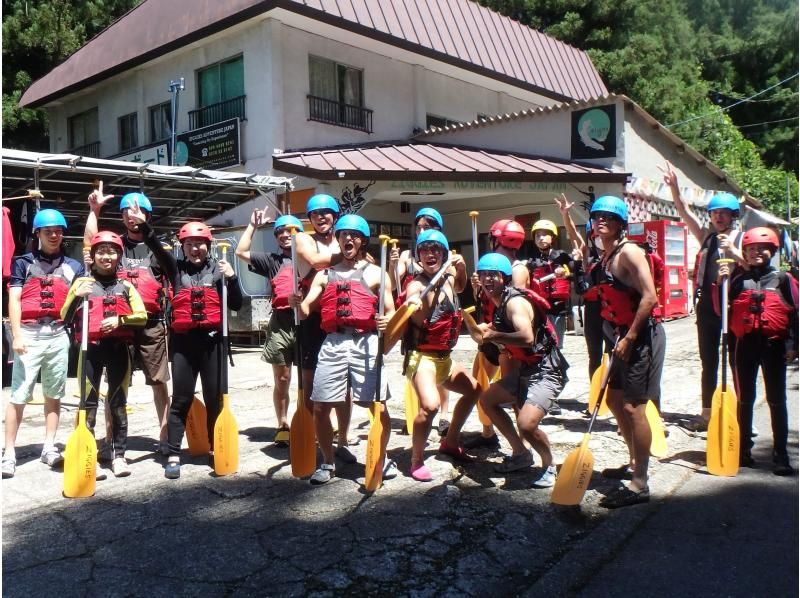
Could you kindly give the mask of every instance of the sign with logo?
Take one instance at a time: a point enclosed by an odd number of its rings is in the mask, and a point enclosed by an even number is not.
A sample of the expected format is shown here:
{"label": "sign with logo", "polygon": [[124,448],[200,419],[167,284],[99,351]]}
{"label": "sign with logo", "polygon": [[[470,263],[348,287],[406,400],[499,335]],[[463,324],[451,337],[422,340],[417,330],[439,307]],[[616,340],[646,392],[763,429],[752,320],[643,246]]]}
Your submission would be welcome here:
{"label": "sign with logo", "polygon": [[589,159],[614,157],[616,153],[616,108],[614,104],[571,112],[571,159]]}
{"label": "sign with logo", "polygon": [[241,164],[240,145],[240,123],[239,118],[234,118],[205,127],[182,133],[176,136],[175,157],[175,165],[196,167],[206,169],[223,169]]}
{"label": "sign with logo", "polygon": [[134,152],[113,156],[109,159],[168,166],[169,164],[169,149],[166,141],[137,148]]}

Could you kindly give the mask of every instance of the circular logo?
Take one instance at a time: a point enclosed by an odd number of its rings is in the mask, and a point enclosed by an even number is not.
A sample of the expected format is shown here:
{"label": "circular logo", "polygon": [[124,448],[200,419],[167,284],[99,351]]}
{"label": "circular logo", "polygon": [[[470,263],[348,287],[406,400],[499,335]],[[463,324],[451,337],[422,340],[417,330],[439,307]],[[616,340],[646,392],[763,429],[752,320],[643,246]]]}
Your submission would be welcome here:
{"label": "circular logo", "polygon": [[581,137],[586,137],[600,142],[604,142],[610,133],[610,120],[605,111],[597,109],[591,109],[581,116],[578,122],[578,131]]}
{"label": "circular logo", "polygon": [[188,146],[182,141],[178,141],[175,146],[175,157],[174,161],[175,165],[179,165],[182,166],[187,164],[189,155]]}

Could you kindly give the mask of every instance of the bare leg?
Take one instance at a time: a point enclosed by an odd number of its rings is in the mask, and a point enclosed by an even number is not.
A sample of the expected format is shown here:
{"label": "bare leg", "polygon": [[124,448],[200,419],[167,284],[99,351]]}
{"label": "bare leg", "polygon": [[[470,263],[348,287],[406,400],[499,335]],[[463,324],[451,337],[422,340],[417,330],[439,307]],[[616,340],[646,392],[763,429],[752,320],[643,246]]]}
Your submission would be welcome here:
{"label": "bare leg", "polygon": [[345,402],[336,403],[335,406],[338,433],[337,444],[344,447],[348,446],[348,434],[352,411],[352,393],[348,390]]}
{"label": "bare leg", "polygon": [[274,379],[273,398],[273,403],[275,411],[278,428],[288,428],[289,387],[291,379],[291,367],[286,365],[276,365],[272,365]]}
{"label": "bare leg", "polygon": [[517,420],[517,424],[521,433],[539,455],[542,460],[542,465],[545,469],[552,464],[553,458],[548,437],[540,428],[539,425],[546,413],[542,408],[532,404],[525,404],[519,412]]}
{"label": "bare leg", "polygon": [[651,431],[646,416],[646,403],[636,404],[626,403],[624,409],[631,435],[631,440],[629,447],[632,455],[633,471],[633,476],[630,489],[638,491],[648,487],[648,475],[649,455],[652,439]]}
{"label": "bare leg", "polygon": [[5,449],[8,455],[14,451],[17,436],[25,406],[24,404],[14,404],[9,402],[6,407],[5,422]]}
{"label": "bare leg", "polygon": [[324,463],[334,465],[333,434],[330,418],[330,413],[335,404],[331,403],[314,402],[314,420],[316,433],[320,449],[323,454]]}
{"label": "bare leg", "polygon": [[45,397],[44,404],[45,426],[45,446],[52,446],[55,442],[55,438],[58,428],[60,413],[60,400]]}
{"label": "bare leg", "polygon": [[417,416],[414,421],[412,437],[412,451],[411,460],[412,466],[420,464],[424,461],[423,456],[424,449],[431,427],[434,418],[438,410],[440,397],[439,390],[436,384],[436,376],[434,371],[417,371],[413,379],[415,390],[419,398],[420,407]]}
{"label": "bare leg", "polygon": [[480,395],[480,388],[477,384],[477,381],[471,376],[460,366],[456,366],[453,370],[451,377],[445,384],[446,388],[462,395],[458,401],[453,412],[453,417],[446,436],[446,442],[448,446],[457,447],[460,443],[460,436],[461,430],[471,412],[475,406]]}
{"label": "bare leg", "polygon": [[516,429],[514,424],[509,416],[502,407],[502,405],[512,403],[516,400],[513,396],[497,384],[493,384],[480,396],[480,403],[494,426],[509,442],[512,449],[513,455],[518,455],[527,451],[525,446]]}

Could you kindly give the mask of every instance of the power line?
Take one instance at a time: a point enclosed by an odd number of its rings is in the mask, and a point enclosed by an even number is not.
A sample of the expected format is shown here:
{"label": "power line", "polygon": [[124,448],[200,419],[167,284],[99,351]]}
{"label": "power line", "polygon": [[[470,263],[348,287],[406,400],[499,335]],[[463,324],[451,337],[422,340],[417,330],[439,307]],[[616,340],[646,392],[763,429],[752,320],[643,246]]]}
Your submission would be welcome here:
{"label": "power line", "polygon": [[713,116],[719,113],[725,112],[736,106],[748,101],[773,89],[797,77],[800,73],[795,73],[789,77],[769,87],[750,96],[718,110],[714,112],[696,116],[682,121],[664,126],[668,129],[697,120]]}
{"label": "power line", "polygon": [[737,128],[741,129],[744,128],[758,126],[767,124],[771,124],[789,121],[793,121],[797,122],[799,117],[794,117],[792,118],[788,118],[776,120],[760,122],[761,123],[754,123],[742,125],[737,125]]}

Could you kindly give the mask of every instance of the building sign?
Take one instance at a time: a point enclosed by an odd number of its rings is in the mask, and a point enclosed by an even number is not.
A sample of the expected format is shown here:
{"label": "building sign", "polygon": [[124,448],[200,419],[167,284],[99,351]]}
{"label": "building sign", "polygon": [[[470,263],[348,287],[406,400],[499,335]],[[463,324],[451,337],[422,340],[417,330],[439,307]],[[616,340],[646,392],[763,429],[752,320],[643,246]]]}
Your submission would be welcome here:
{"label": "building sign", "polygon": [[234,118],[204,127],[176,135],[175,158],[175,165],[196,167],[206,169],[220,169],[241,165],[240,144],[240,122],[238,118]]}
{"label": "building sign", "polygon": [[587,159],[616,157],[616,110],[615,104],[577,111],[573,111],[571,115],[571,159]]}
{"label": "building sign", "polygon": [[162,142],[138,148],[133,152],[110,157],[110,159],[168,166],[169,164],[169,151],[167,143]]}
{"label": "building sign", "polygon": [[391,182],[389,188],[406,192],[439,192],[443,193],[464,192],[491,192],[500,193],[523,192],[567,192],[567,183],[531,182],[499,181],[407,181],[399,180]]}

